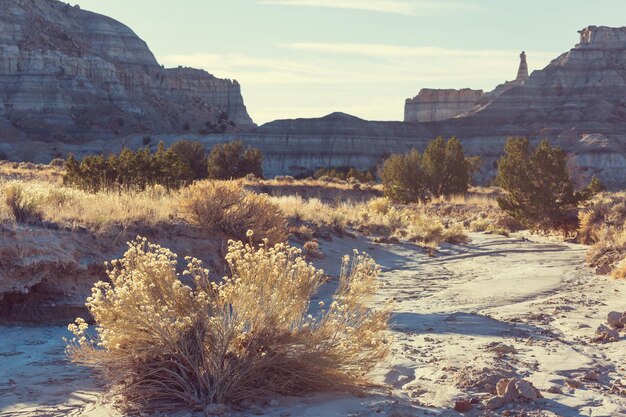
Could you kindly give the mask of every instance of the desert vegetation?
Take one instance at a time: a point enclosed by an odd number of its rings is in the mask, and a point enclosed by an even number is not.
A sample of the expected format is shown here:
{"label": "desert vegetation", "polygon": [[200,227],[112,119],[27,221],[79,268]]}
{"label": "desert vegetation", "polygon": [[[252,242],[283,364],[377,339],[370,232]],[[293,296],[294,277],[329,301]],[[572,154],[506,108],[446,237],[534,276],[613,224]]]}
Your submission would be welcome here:
{"label": "desert vegetation", "polygon": [[384,160],[379,170],[379,174],[383,185],[385,195],[394,202],[407,203],[422,201],[434,197],[457,195],[466,193],[469,187],[472,173],[478,162],[474,159],[470,160],[465,157],[461,144],[455,137],[446,141],[440,137],[429,143],[422,156],[417,150],[413,149],[408,154],[394,154]]}
{"label": "desert vegetation", "polygon": [[234,179],[241,178],[249,174],[262,178],[262,153],[251,147],[244,149],[242,141],[238,141],[215,145],[208,156],[202,143],[191,141],[179,141],[166,149],[161,141],[153,153],[148,146],[135,151],[125,147],[118,155],[92,155],[84,157],[79,163],[71,154],[65,163],[66,170],[63,179],[65,185],[95,192],[105,189],[133,189],[144,190],[147,186],[158,185],[171,189],[180,188],[196,180],[207,178],[218,179]]}
{"label": "desert vegetation", "polygon": [[580,224],[578,231],[578,237],[581,242],[592,246],[587,255],[587,263],[599,273],[610,274],[617,278],[626,278],[626,195],[622,193],[601,193],[590,205],[580,212],[579,216]]}
{"label": "desert vegetation", "polygon": [[528,139],[515,137],[509,139],[505,145],[504,154],[498,162],[497,184],[507,193],[498,200],[500,207],[527,227],[544,231],[553,230],[575,231],[578,225],[578,209],[602,189],[601,184],[594,178],[583,190],[575,190],[567,165],[567,153],[560,148],[551,146],[547,140],[542,141],[537,147],[532,147]]}
{"label": "desert vegetation", "polygon": [[[367,255],[358,253],[344,259],[337,289],[332,299],[320,303],[316,312],[311,310],[311,298],[323,282],[323,273],[305,261],[299,250],[283,244],[257,246],[231,241],[226,258],[229,274],[218,283],[213,282],[198,260],[189,258],[182,276],[176,273],[176,254],[139,238],[131,243],[123,259],[113,262],[108,272],[110,282],[97,282],[87,303],[96,323],[95,334],[81,318],[68,327],[77,337],[68,343],[68,351],[74,362],[95,368],[119,397],[124,408],[136,411],[177,411],[182,406],[202,409],[212,403],[236,403],[272,393],[292,395],[335,388],[347,389],[367,385],[367,373],[387,354],[388,344],[384,331],[387,325],[388,309],[372,310],[369,304],[378,287],[379,267]],[[190,284],[181,283],[185,277]]]}

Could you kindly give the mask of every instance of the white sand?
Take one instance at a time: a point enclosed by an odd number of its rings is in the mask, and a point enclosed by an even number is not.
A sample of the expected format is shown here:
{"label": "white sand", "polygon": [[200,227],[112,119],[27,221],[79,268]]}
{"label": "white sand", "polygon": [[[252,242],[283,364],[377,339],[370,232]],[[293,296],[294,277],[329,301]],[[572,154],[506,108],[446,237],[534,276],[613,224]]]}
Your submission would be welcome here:
{"label": "white sand", "polygon": [[[381,365],[374,376],[376,382],[389,385],[363,398],[339,394],[321,394],[303,398],[280,398],[247,412],[232,415],[305,416],[309,417],[458,415],[452,409],[456,400],[482,396],[498,378],[513,375],[527,379],[540,389],[545,399],[524,406],[530,415],[563,416],[626,416],[626,398],[610,393],[610,387],[621,379],[626,386],[626,341],[623,333],[619,342],[600,345],[589,343],[596,327],[603,322],[608,311],[626,311],[626,282],[594,275],[584,267],[585,248],[530,237],[530,241],[472,233],[472,243],[464,246],[447,245],[437,257],[429,258],[411,245],[374,245],[365,241],[348,238],[320,243],[326,257],[318,264],[335,274],[341,257],[355,248],[367,251],[383,266],[385,286],[381,296],[395,299],[393,323],[394,343],[390,362]],[[68,364],[63,355],[62,329],[45,327],[13,328],[0,328],[0,416],[82,416],[95,417],[116,415],[109,407],[100,403],[98,390],[88,372]],[[582,381],[579,389],[570,388],[564,381],[569,378],[579,380],[584,373],[592,370],[599,375],[598,381]],[[514,346],[518,353],[500,353],[492,349],[496,343]],[[483,415],[484,411],[476,406],[468,415]],[[557,386],[564,394],[550,394],[547,389]],[[319,297],[326,297],[332,288],[328,287]],[[490,415],[501,415],[502,409]]]}

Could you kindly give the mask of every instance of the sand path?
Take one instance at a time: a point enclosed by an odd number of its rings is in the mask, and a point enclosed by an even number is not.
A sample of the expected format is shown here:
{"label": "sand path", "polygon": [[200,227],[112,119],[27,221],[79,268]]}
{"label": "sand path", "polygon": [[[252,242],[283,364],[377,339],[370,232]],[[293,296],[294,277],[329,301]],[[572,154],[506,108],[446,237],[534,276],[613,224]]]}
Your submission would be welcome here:
{"label": "sand path", "polygon": [[[381,365],[374,376],[376,381],[391,386],[363,398],[331,394],[316,395],[306,398],[279,398],[252,411],[233,415],[304,416],[387,416],[458,415],[451,409],[456,399],[479,397],[490,390],[499,378],[511,376],[524,377],[540,389],[545,398],[525,407],[530,415],[593,416],[626,416],[626,398],[610,392],[612,385],[626,384],[626,339],[604,345],[589,343],[595,329],[611,310],[626,311],[626,282],[593,275],[584,265],[585,247],[554,242],[534,237],[527,239],[472,234],[470,245],[446,245],[436,257],[429,257],[410,245],[374,245],[367,241],[348,238],[320,243],[326,256],[319,264],[333,275],[342,256],[356,248],[370,253],[383,268],[384,287],[380,298],[395,299],[392,329],[395,341],[390,362]],[[111,409],[99,403],[97,389],[88,372],[69,365],[63,355],[62,328],[54,327],[0,327],[0,416],[83,416],[96,417],[114,415]],[[578,380],[579,388],[572,388],[565,380]],[[467,415],[481,415],[485,412],[476,408]],[[332,288],[328,287],[319,297],[325,298]],[[512,346],[515,352],[502,352]]]}

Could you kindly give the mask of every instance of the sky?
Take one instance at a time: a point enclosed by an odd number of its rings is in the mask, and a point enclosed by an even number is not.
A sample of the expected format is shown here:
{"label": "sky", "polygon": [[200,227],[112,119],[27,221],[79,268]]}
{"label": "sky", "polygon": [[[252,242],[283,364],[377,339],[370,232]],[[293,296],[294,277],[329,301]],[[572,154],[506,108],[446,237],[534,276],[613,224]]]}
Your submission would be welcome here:
{"label": "sky", "polygon": [[622,0],[179,0],[78,0],[82,8],[110,16],[129,26],[147,43],[159,62],[167,67],[188,66],[204,69],[219,78],[238,79],[249,114],[257,124],[279,119],[322,116],[337,111],[372,120],[402,120],[405,98],[416,96],[421,88],[474,88],[489,91],[502,82],[515,79],[521,50],[526,51],[530,71],[543,68],[553,59],[572,48],[579,41],[577,31],[589,25],[625,26],[626,1]]}

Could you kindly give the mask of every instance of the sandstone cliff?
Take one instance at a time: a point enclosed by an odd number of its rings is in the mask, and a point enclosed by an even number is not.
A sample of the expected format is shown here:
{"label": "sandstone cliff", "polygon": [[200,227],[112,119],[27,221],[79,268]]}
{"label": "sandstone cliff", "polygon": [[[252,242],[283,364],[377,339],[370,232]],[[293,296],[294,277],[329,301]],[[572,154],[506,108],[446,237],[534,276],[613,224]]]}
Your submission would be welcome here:
{"label": "sandstone cliff", "polygon": [[254,125],[244,106],[239,84],[235,81],[219,79],[204,71],[183,68],[165,69],[160,66],[147,46],[131,29],[112,19],[54,0],[0,0],[0,138],[7,141],[21,138],[69,142],[117,137],[135,133],[174,133],[204,129],[208,131],[227,131]]}
{"label": "sandstone cliff", "polygon": [[427,122],[445,120],[465,114],[474,107],[476,103],[485,93],[481,90],[474,90],[467,88],[459,90],[447,89],[421,89],[418,95],[413,98],[406,100],[404,121],[414,123]]}

